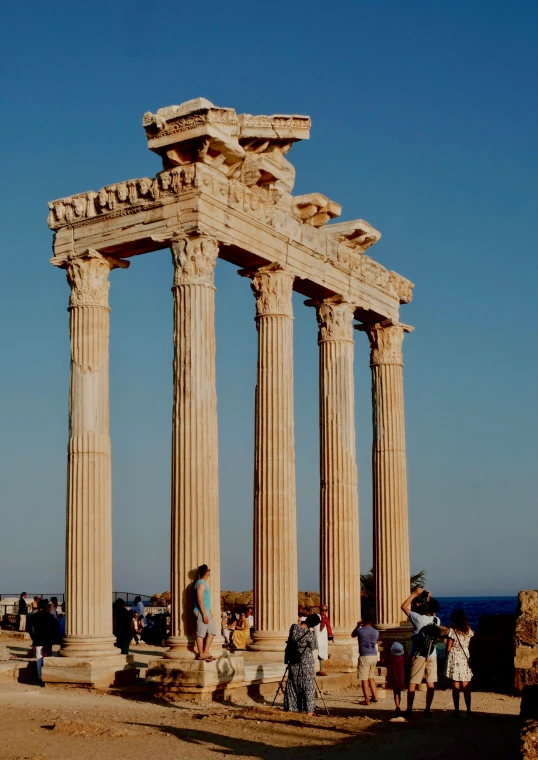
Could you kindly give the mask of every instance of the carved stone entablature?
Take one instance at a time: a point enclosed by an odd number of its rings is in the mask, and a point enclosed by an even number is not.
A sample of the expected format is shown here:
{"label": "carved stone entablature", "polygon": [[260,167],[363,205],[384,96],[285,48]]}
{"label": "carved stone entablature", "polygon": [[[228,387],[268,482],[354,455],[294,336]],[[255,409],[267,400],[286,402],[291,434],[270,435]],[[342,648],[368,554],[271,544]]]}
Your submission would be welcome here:
{"label": "carved stone entablature", "polygon": [[311,193],[304,195],[293,197],[293,202],[296,216],[305,223],[315,227],[321,227],[333,218],[341,216],[342,206],[331,200],[319,193]]}
{"label": "carved stone entablature", "polygon": [[337,223],[329,225],[325,230],[326,235],[333,237],[340,244],[351,248],[357,253],[363,253],[380,239],[381,233],[364,220],[359,219],[353,221]]}
{"label": "carved stone entablature", "polygon": [[402,304],[411,302],[413,293],[414,284],[404,277],[393,271],[390,271],[390,285]]}
{"label": "carved stone entablature", "polygon": [[291,192],[296,172],[283,155],[288,152],[293,142],[309,138],[310,120],[307,116],[291,115],[255,116],[248,114],[237,115],[234,109],[216,107],[208,100],[200,98],[177,106],[171,106],[158,110],[156,114],[149,112],[144,115],[143,122],[148,140],[148,147],[162,156],[165,168],[195,162],[201,162],[212,166],[229,177],[240,177],[248,186],[257,185],[262,186],[273,185],[281,191]]}
{"label": "carved stone entablature", "polygon": [[414,328],[408,325],[405,325],[393,320],[386,320],[376,324],[362,324],[356,327],[357,330],[364,332],[368,335],[371,350],[370,359],[370,366],[387,365],[403,365],[402,345],[405,332],[406,333],[412,332]]}

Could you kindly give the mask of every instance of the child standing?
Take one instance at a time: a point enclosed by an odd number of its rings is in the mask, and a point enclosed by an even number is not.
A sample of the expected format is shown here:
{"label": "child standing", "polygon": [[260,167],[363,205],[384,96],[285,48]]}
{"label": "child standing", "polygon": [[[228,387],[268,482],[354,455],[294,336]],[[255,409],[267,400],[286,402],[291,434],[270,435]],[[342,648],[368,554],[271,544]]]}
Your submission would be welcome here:
{"label": "child standing", "polygon": [[399,716],[401,712],[401,706],[400,702],[402,690],[405,690],[404,657],[405,650],[402,644],[398,642],[394,642],[391,647],[390,651],[387,658],[387,669],[386,684],[388,688],[393,690],[396,713]]}

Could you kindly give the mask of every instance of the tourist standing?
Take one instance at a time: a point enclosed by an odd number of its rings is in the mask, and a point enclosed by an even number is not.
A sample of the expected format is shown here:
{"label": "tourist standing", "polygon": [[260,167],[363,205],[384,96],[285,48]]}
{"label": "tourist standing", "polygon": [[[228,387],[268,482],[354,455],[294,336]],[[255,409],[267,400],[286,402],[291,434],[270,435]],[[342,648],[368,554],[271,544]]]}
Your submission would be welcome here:
{"label": "tourist standing", "polygon": [[411,606],[414,600],[424,593],[423,587],[418,587],[401,605],[402,611],[406,614],[413,626],[414,634],[407,708],[408,717],[411,716],[417,686],[421,683],[425,675],[427,684],[425,716],[431,716],[431,708],[435,692],[435,684],[438,680],[437,673],[437,663],[436,644],[441,632],[440,627],[440,620],[437,616],[439,606],[438,602],[427,592],[427,599],[423,606],[424,614],[412,611]]}
{"label": "tourist standing", "polygon": [[471,680],[473,675],[470,665],[470,643],[474,633],[470,627],[463,609],[456,609],[452,615],[450,628],[447,634],[445,676],[452,681],[452,692],[455,714],[459,717],[460,692],[463,692],[467,713],[471,714]]}
{"label": "tourist standing", "polygon": [[31,614],[33,614],[37,612],[38,608],[39,597],[35,595],[31,604]]}
{"label": "tourist standing", "polygon": [[210,648],[217,631],[211,611],[211,597],[208,583],[210,575],[210,569],[206,564],[202,564],[198,569],[198,580],[195,582],[193,590],[193,601],[194,613],[196,621],[196,642],[198,653],[198,659],[208,662],[213,661],[215,658],[210,655]]}
{"label": "tourist standing", "polygon": [[138,612],[139,618],[144,618],[145,614],[145,608],[140,596],[135,596],[133,604],[131,608],[132,613]]}
{"label": "tourist standing", "polygon": [[113,632],[116,638],[116,647],[120,648],[121,654],[125,655],[129,654],[130,643],[133,637],[132,622],[132,617],[131,613],[126,607],[124,599],[120,597],[115,602],[113,606]]}
{"label": "tourist standing", "polygon": [[328,674],[324,671],[323,662],[329,659],[328,648],[328,641],[333,639],[333,634],[331,624],[328,615],[328,608],[327,604],[322,604],[320,608],[320,622],[314,629],[314,634],[316,642],[316,646],[318,654],[319,668],[317,675],[321,676],[325,676]]}
{"label": "tourist standing", "polygon": [[42,675],[43,659],[52,655],[52,646],[59,641],[59,634],[57,621],[48,610],[48,606],[45,600],[38,601],[38,611],[30,617],[29,626],[33,644],[35,651],[38,680],[41,686],[45,686],[42,680]]}
{"label": "tourist standing", "polygon": [[403,645],[398,642],[394,642],[390,650],[387,654],[386,666],[387,670],[386,681],[386,688],[392,690],[394,699],[396,714],[400,716],[401,710],[401,692],[406,689],[404,663],[405,665],[405,650]]}
{"label": "tourist standing", "polygon": [[291,625],[286,648],[285,659],[288,669],[288,676],[284,696],[284,711],[304,712],[311,716],[315,709],[315,684],[313,652],[315,648],[315,638],[312,630],[320,621],[320,616],[316,614],[310,614],[301,623]]}
{"label": "tourist standing", "polygon": [[26,631],[26,626],[27,614],[28,610],[26,601],[27,593],[23,592],[20,596],[18,607],[19,623],[19,631],[23,632]]}
{"label": "tourist standing", "polygon": [[358,679],[361,683],[364,699],[363,705],[368,705],[372,702],[378,702],[375,679],[378,656],[377,641],[379,637],[379,631],[373,627],[373,616],[369,613],[365,613],[361,623],[360,621],[350,636],[358,638],[359,655],[358,668]]}
{"label": "tourist standing", "polygon": [[52,596],[50,600],[49,609],[50,612],[55,619],[58,619],[58,601],[57,597],[53,596]]}

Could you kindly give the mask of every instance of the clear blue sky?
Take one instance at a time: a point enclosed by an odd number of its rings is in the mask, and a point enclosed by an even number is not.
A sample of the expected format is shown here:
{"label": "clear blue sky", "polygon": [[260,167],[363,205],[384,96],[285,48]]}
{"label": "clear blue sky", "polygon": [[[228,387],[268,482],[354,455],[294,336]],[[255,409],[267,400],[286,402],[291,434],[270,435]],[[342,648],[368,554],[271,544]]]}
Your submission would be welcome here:
{"label": "clear blue sky", "polygon": [[[0,300],[0,488],[1,510],[0,591],[54,591],[63,589],[66,448],[69,363],[67,287],[63,273],[49,266],[52,236],[46,225],[47,201],[128,178],[156,173],[160,160],[148,151],[141,121],[143,112],[201,96],[244,113],[309,113],[313,124],[310,141],[295,146],[289,157],[297,167],[296,193],[320,191],[343,205],[342,219],[365,218],[384,234],[371,254],[416,283],[414,303],[402,309],[402,320],[417,328],[404,344],[412,568],[428,570],[428,585],[436,594],[509,594],[538,584],[537,245],[538,4],[532,2],[383,0],[256,4],[244,2],[91,2],[4,3],[0,12],[2,217]],[[167,251],[133,259],[131,269],[111,274],[111,426],[113,445],[114,588],[149,593],[168,588],[172,330],[171,263]],[[256,342],[253,296],[232,265],[222,261],[216,266],[222,571],[223,587],[242,589],[251,585],[253,424]],[[318,437],[316,315],[295,296],[296,433],[300,587],[318,588]],[[371,566],[370,384],[366,336],[356,334],[356,382],[362,569]]]}

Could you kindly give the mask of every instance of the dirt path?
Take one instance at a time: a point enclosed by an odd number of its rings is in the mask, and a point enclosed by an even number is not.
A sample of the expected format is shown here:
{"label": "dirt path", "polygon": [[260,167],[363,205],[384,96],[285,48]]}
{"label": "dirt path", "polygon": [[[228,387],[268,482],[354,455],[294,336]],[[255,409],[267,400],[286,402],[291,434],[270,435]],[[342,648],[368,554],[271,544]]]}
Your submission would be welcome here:
{"label": "dirt path", "polygon": [[411,723],[390,723],[393,714],[391,701],[386,699],[376,705],[376,709],[360,706],[358,691],[351,689],[325,696],[331,715],[308,718],[255,704],[250,699],[232,707],[209,705],[203,707],[185,703],[138,701],[125,695],[99,694],[82,689],[53,686],[40,687],[18,684],[0,684],[0,760],[132,760],[137,757],[164,760],[183,758],[206,760],[222,758],[277,760],[306,760],[359,757],[363,760],[424,760],[493,758],[518,759],[519,699],[480,693],[474,695],[475,714],[471,719],[451,717],[449,691],[436,694],[433,719],[422,716],[425,695],[419,693],[416,700],[417,714]]}

